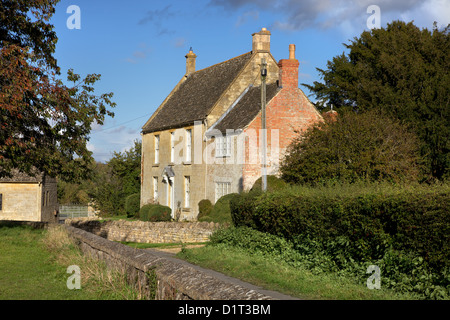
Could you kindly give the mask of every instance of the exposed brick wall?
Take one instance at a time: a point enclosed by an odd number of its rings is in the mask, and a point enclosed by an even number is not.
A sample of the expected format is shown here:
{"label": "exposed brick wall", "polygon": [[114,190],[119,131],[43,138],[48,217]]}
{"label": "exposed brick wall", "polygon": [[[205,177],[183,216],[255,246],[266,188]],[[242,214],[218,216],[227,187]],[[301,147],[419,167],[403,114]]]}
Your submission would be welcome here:
{"label": "exposed brick wall", "polygon": [[278,62],[279,70],[279,85],[284,88],[298,88],[298,75],[299,61],[296,59],[283,59]]}
{"label": "exposed brick wall", "polygon": [[[311,126],[314,122],[321,121],[322,117],[315,107],[298,87],[298,60],[281,60],[279,64],[282,89],[272,100],[267,103],[266,110],[267,144],[268,142],[267,155],[267,162],[269,166],[266,174],[275,175],[279,173],[279,166],[288,147],[292,141],[299,133],[304,131]],[[243,180],[244,190],[248,190],[261,175],[261,162],[253,163],[249,163],[249,159],[256,154],[259,154],[259,149],[251,149],[247,141],[246,154],[246,161],[243,171]],[[250,136],[256,134],[259,148],[261,147],[260,143],[261,114],[259,114],[245,130],[246,134]],[[278,144],[279,153],[275,153],[272,149],[272,144]]]}

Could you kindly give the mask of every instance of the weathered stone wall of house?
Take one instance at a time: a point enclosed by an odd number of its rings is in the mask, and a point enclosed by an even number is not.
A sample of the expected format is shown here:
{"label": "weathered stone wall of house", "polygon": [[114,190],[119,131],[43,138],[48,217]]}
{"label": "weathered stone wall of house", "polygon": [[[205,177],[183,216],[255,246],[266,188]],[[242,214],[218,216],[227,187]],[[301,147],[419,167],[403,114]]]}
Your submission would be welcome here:
{"label": "weathered stone wall of house", "polygon": [[139,290],[144,298],[160,300],[272,300],[272,297],[252,289],[213,276],[205,272],[174,260],[165,258],[147,250],[137,249],[115,242],[110,241],[87,231],[67,225],[66,227],[69,234],[84,254],[104,261],[109,268],[113,268],[127,275],[128,282],[133,285]]}
{"label": "weathered stone wall of house", "polygon": [[136,242],[141,243],[184,243],[207,242],[210,236],[219,226],[218,224],[205,222],[155,222],[133,221],[120,220],[114,221],[100,221],[96,219],[85,219],[66,219],[65,224],[73,226],[85,230],[112,241]]}
{"label": "weathered stone wall of house", "polygon": [[[231,137],[232,141],[231,156],[227,157],[215,157],[215,150],[213,150],[211,160],[210,160],[213,165],[208,165],[207,169],[206,192],[206,198],[210,200],[213,204],[219,199],[216,199],[216,183],[230,183],[231,189],[229,193],[239,193],[243,191],[243,183],[242,179],[243,165],[243,143],[242,136],[235,135]],[[213,138],[208,141],[213,145],[215,144],[215,139]]]}
{"label": "weathered stone wall of house", "polygon": [[250,84],[258,87],[261,83],[261,60],[265,59],[267,66],[267,75],[266,79],[267,83],[272,83],[278,80],[279,74],[279,69],[277,63],[273,57],[269,52],[258,52],[253,54],[249,62],[239,75],[233,82],[223,96],[219,99],[214,108],[207,117],[208,128],[212,126],[228,109],[238,98]]}
{"label": "weathered stone wall of house", "polygon": [[[203,153],[205,146],[203,139],[204,127],[201,122],[194,126],[145,134],[142,137],[141,184],[141,206],[155,201],[163,205],[168,205],[174,210],[181,210],[180,221],[184,220],[191,221],[196,220],[198,213],[198,202],[205,198],[205,187],[206,163],[203,158]],[[169,165],[175,174],[173,178],[174,196],[174,201],[169,201],[168,192],[169,188],[167,182],[163,181],[163,171]],[[191,161],[186,161],[186,142],[185,135],[186,129],[191,129],[192,134],[191,149]],[[185,199],[185,177],[190,177],[189,203],[186,206]],[[155,164],[155,135],[159,135],[160,139],[159,146],[159,162]],[[171,132],[175,132],[175,155],[174,162],[171,161]],[[154,193],[154,178],[157,179],[158,196],[155,200]]]}
{"label": "weathered stone wall of house", "polygon": [[41,192],[42,188],[40,183],[8,183],[2,182],[0,185],[0,194],[2,194],[2,209],[0,212],[0,220],[31,221],[41,221]]}

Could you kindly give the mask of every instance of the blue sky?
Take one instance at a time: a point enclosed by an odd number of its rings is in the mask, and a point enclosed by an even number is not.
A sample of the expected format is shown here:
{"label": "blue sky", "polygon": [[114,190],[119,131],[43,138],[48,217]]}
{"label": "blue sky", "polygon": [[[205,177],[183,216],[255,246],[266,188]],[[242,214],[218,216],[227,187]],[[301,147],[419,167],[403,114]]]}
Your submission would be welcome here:
{"label": "blue sky", "polygon": [[[63,74],[70,68],[83,76],[92,73],[102,74],[101,81],[96,84],[96,93],[113,92],[117,106],[113,110],[115,118],[107,118],[103,126],[94,125],[88,146],[96,160],[104,162],[111,158],[114,151],[121,152],[133,147],[133,141],[140,138],[141,127],[185,74],[185,56],[191,46],[197,55],[197,70],[251,51],[252,34],[266,27],[271,33],[271,51],[276,60],[288,58],[288,44],[296,44],[296,57],[300,60],[299,83],[311,84],[320,79],[316,68],[326,68],[326,62],[346,50],[342,44],[368,30],[367,21],[374,12],[366,13],[369,5],[377,5],[380,10],[380,23],[382,27],[393,20],[413,21],[418,27],[431,29],[434,21],[440,26],[450,23],[450,0],[406,0],[392,1],[358,0],[352,1],[334,0],[197,0],[187,1],[131,0],[125,1],[107,0],[63,0],[56,6],[56,12],[51,21],[59,38],[55,55]],[[73,14],[66,9],[72,4],[80,8],[80,29],[69,29],[66,22]],[[308,95],[306,88],[299,86]]]}

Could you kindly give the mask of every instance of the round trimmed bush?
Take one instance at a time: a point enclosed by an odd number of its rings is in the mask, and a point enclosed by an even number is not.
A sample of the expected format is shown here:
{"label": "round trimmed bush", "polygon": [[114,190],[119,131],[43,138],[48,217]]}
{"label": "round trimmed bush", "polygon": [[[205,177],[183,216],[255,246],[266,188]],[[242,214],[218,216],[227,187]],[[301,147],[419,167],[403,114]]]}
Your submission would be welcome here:
{"label": "round trimmed bush", "polygon": [[125,210],[128,218],[129,217],[138,217],[138,215],[140,208],[140,195],[139,193],[135,193],[126,197],[125,202]]}
{"label": "round trimmed bush", "polygon": [[[272,192],[270,191],[275,191],[284,189],[287,185],[287,183],[283,180],[273,175],[268,175],[267,178],[267,191]],[[262,190],[262,177],[259,177],[255,182],[252,187],[250,191],[253,192],[261,192]]]}
{"label": "round trimmed bush", "polygon": [[213,206],[210,200],[206,199],[202,199],[198,204],[199,209],[199,213],[197,218],[198,220],[210,214],[213,208]]}
{"label": "round trimmed bush", "polygon": [[171,216],[171,208],[167,206],[156,204],[147,204],[142,207],[139,212],[140,220],[145,221],[155,222],[166,221],[171,221],[172,217]]}
{"label": "round trimmed bush", "polygon": [[199,221],[213,222],[224,223],[232,223],[231,213],[230,208],[230,201],[240,195],[236,193],[231,193],[220,198],[215,204],[210,214],[199,219]]}

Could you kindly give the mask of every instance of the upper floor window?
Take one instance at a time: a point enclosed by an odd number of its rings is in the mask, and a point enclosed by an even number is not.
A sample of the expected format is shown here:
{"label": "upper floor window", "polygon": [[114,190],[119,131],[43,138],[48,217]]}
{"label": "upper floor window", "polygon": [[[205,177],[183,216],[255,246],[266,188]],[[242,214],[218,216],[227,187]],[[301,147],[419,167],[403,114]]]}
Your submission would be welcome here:
{"label": "upper floor window", "polygon": [[227,136],[223,137],[216,137],[215,140],[216,143],[215,147],[215,151],[216,157],[226,157],[231,156],[231,149],[232,141],[231,136]]}
{"label": "upper floor window", "polygon": [[175,132],[171,132],[170,135],[171,152],[170,161],[171,162],[173,163],[175,161],[174,157],[175,159]]}
{"label": "upper floor window", "polygon": [[186,132],[186,152],[185,161],[187,162],[191,162],[191,151],[192,135],[192,131],[191,129],[187,129]]}
{"label": "upper floor window", "polygon": [[160,137],[159,135],[155,135],[154,138],[154,149],[155,159],[154,159],[156,164],[159,163],[159,149],[160,141]]}

